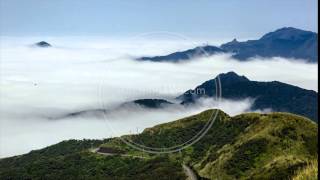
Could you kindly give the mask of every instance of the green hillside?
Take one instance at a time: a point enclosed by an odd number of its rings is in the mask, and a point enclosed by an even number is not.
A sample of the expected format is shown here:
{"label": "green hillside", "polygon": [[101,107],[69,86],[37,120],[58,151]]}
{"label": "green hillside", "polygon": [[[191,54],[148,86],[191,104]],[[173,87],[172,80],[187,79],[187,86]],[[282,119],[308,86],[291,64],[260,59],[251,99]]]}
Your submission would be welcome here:
{"label": "green hillside", "polygon": [[[218,117],[209,131],[199,142],[177,153],[165,154],[160,155],[143,153],[128,147],[117,138],[102,140],[85,140],[79,141],[75,140],[65,141],[55,145],[23,155],[0,160],[0,179],[120,179],[187,179],[186,175],[182,165],[187,165],[200,177],[204,179],[293,179],[306,173],[311,174],[308,170],[318,157],[318,125],[310,120],[303,117],[285,113],[273,113],[267,114],[249,113],[231,117],[219,110]],[[208,110],[196,115],[146,129],[140,135],[128,135],[123,137],[150,147],[167,147],[179,144],[189,139],[205,125],[214,110]],[[108,155],[96,152],[92,150],[98,147],[102,150],[108,148],[121,153],[117,155]]]}

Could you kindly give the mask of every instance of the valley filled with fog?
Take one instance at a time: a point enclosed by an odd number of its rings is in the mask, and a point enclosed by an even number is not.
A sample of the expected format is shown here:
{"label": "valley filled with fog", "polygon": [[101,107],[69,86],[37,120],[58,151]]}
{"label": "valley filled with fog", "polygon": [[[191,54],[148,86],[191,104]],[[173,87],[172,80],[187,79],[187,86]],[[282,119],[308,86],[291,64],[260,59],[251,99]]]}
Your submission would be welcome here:
{"label": "valley filled with fog", "polygon": [[[171,108],[158,109],[128,108],[115,111],[104,117],[85,116],[81,117],[67,117],[66,114],[93,109],[113,108],[122,103],[138,99],[151,98],[166,99],[170,101],[178,101],[174,98],[188,90],[192,89],[206,81],[215,78],[218,74],[233,71],[255,81],[279,81],[308,89],[317,91],[317,64],[306,63],[292,59],[286,59],[278,57],[268,59],[254,58],[249,61],[241,62],[231,58],[231,54],[219,54],[208,57],[196,58],[184,63],[150,62],[135,61],[135,58],[146,55],[160,55],[195,47],[202,44],[176,40],[150,39],[146,40],[106,38],[48,37],[44,39],[53,46],[49,48],[41,48],[32,46],[33,43],[43,40],[39,38],[15,37],[2,37],[0,57],[0,103],[0,157],[4,157],[26,153],[34,149],[38,149],[68,139],[96,138],[100,139],[140,132],[145,128],[194,114],[210,108],[218,108],[231,115],[235,115],[245,112],[250,112],[250,108],[254,99],[231,100],[222,98],[219,102],[209,99],[204,99],[192,107],[175,106]],[[259,111],[272,111],[272,109],[262,109]]]}

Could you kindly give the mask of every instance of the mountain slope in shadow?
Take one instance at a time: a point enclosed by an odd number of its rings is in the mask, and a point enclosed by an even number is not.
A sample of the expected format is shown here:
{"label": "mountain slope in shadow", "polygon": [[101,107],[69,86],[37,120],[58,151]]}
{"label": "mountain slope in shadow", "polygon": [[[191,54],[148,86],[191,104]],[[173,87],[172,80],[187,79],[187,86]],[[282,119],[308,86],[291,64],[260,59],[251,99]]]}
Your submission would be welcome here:
{"label": "mountain slope in shadow", "polygon": [[[239,75],[234,72],[230,72],[218,75],[221,83],[221,88],[222,98],[236,100],[250,98],[254,100],[252,107],[252,110],[257,110],[270,109],[277,112],[288,112],[305,116],[317,122],[319,117],[317,116],[318,110],[318,93],[312,90],[308,90],[284,83],[276,81],[268,82],[264,82],[252,81],[245,77]],[[195,103],[198,99],[202,98],[215,97],[217,91],[216,86],[217,76],[216,78],[205,82],[194,89],[186,91],[185,93],[178,97],[184,105]],[[191,92],[196,92],[200,89],[203,93],[199,94]]]}

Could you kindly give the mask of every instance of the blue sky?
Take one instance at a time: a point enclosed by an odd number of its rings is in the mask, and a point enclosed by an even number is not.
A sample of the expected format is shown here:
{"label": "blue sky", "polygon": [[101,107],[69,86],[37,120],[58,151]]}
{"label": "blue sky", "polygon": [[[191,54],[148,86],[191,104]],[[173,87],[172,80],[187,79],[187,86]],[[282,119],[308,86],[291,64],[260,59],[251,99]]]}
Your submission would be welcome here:
{"label": "blue sky", "polygon": [[188,0],[163,0],[159,1],[143,0],[79,0],[75,1],[65,0],[0,0],[1,4],[0,8],[1,32],[1,36],[50,36],[61,35],[65,36],[74,35],[84,35],[123,36],[156,31],[165,31],[172,32],[194,37],[205,38],[230,38],[235,37],[240,38],[255,37],[260,36],[265,33],[286,26],[290,26],[317,32],[317,0]]}

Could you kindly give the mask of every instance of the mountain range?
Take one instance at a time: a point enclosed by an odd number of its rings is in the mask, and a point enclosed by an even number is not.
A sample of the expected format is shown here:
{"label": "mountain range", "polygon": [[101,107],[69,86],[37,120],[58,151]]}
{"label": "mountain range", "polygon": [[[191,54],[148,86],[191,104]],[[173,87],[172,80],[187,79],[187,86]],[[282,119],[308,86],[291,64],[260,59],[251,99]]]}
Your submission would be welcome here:
{"label": "mountain range", "polygon": [[[221,88],[222,98],[236,100],[247,98],[250,98],[254,100],[251,110],[257,110],[270,109],[273,111],[284,112],[288,112],[300,115],[305,116],[317,122],[318,120],[318,93],[312,90],[307,90],[302,88],[277,81],[267,82],[250,81],[246,76],[240,76],[234,72],[230,72],[218,75],[215,79],[209,80],[198,86],[195,89],[186,91],[185,93],[178,97],[182,102],[180,103],[185,104],[195,103],[197,99],[205,97],[215,97],[216,93],[216,83],[218,76],[221,83]],[[204,93],[191,93],[197,91],[197,89],[201,89]]]}
{"label": "mountain range", "polygon": [[158,125],[144,130],[141,134],[121,136],[149,147],[170,147],[182,143],[191,138],[205,126],[210,120],[212,113],[217,113],[217,117],[209,131],[196,143],[176,153],[164,154],[148,154],[134,149],[122,142],[119,137],[102,140],[69,140],[38,150],[32,151],[27,154],[8,158],[0,159],[0,179],[121,179],[125,180],[138,179],[150,180],[157,179],[161,180],[174,179],[227,179],[297,179],[302,176],[306,179],[311,179],[317,176],[318,138],[318,125],[306,118],[286,113],[271,113],[267,114],[251,113],[242,114],[232,117],[219,110],[208,110],[201,113],[172,122]]}
{"label": "mountain range", "polygon": [[[215,78],[207,81],[196,87],[187,91],[176,98],[176,100],[180,101],[179,104],[185,106],[191,106],[196,103],[201,98],[215,98],[217,92],[216,89],[216,81],[221,81],[221,91],[222,95],[221,98],[229,100],[243,100],[248,98],[254,100],[250,110],[251,111],[264,110],[276,112],[288,112],[307,117],[318,123],[318,93],[312,90],[308,90],[288,84],[276,81],[267,82],[251,81],[247,77],[238,75],[234,72],[229,72],[220,74]],[[169,105],[179,105],[163,99],[138,99],[133,101],[125,102],[113,109],[91,109],[70,113],[63,116],[61,118],[76,116],[88,116],[103,117],[104,114],[117,110],[130,107],[152,108],[152,109],[161,108],[170,108]]]}
{"label": "mountain range", "polygon": [[203,47],[198,47],[184,51],[171,53],[171,54],[163,56],[145,57],[138,58],[138,60],[147,61],[161,62],[164,61],[175,62],[179,62],[184,60],[188,60],[193,58],[196,57],[207,55],[207,56],[212,55],[219,53],[224,53],[228,52],[218,47],[212,46],[201,46]]}
{"label": "mountain range", "polygon": [[232,53],[232,57],[240,61],[246,61],[251,59],[249,58],[260,57],[266,58],[277,57],[292,58],[302,60],[313,63],[318,62],[318,34],[314,32],[298,29],[291,27],[285,27],[272,32],[266,34],[259,39],[255,40],[250,40],[243,42],[238,42],[235,38],[233,41],[223,44],[219,47],[207,45],[198,47],[184,51],[179,52],[175,52],[167,55],[150,57],[142,57],[138,58],[138,60],[159,62],[163,61],[174,62],[178,62],[182,61],[189,60],[195,57],[208,56],[219,53]]}

